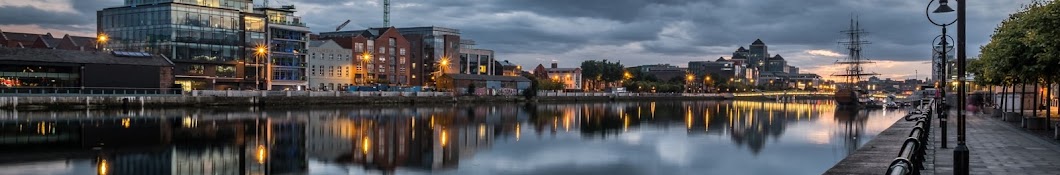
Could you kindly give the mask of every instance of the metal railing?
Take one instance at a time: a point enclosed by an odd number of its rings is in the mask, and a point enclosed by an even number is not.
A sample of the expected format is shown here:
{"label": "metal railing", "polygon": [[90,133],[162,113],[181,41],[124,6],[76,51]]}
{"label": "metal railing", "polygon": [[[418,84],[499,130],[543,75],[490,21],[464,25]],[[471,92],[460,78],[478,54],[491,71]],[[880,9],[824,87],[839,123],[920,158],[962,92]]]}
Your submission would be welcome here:
{"label": "metal railing", "polygon": [[[915,125],[903,143],[897,157],[890,165],[886,173],[888,175],[920,175],[920,170],[924,169],[924,164],[927,147],[927,141],[930,130],[930,124],[932,105],[921,105],[922,107],[913,111],[902,118],[907,121],[916,121]],[[934,104],[933,99],[929,104]]]}
{"label": "metal railing", "polygon": [[182,95],[183,91],[179,88],[131,88],[109,87],[0,87],[0,96],[28,96],[39,95]]}

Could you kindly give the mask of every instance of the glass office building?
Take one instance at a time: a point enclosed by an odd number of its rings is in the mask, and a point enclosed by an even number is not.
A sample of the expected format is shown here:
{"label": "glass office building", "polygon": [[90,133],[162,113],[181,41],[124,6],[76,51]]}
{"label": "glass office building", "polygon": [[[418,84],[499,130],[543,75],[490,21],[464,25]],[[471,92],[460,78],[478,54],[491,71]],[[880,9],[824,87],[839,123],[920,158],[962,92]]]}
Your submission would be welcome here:
{"label": "glass office building", "polygon": [[[265,10],[253,9],[253,0],[126,0],[124,6],[103,9],[97,13],[99,35],[106,35],[110,39],[102,45],[108,50],[145,52],[163,55],[175,63],[175,83],[187,90],[218,89],[270,89],[273,78],[298,79],[298,73],[284,73],[279,76],[274,71],[291,71],[285,68],[275,68],[278,64],[273,60],[276,47],[260,53],[257,48],[270,47],[269,33],[273,21],[288,21],[286,16],[283,20],[271,20]],[[293,7],[289,7],[288,11],[293,12]]]}

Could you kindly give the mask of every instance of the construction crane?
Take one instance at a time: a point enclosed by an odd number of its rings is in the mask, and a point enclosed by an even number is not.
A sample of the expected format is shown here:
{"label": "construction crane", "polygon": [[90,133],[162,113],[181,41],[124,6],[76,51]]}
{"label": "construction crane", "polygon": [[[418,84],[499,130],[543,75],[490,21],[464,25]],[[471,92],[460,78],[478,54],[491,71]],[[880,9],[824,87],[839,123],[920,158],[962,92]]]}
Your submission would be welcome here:
{"label": "construction crane", "polygon": [[384,26],[382,27],[390,27],[390,0],[383,0],[384,4]]}
{"label": "construction crane", "polygon": [[351,22],[351,20],[347,19],[349,20],[347,20],[336,28],[335,31],[337,32],[339,31]]}

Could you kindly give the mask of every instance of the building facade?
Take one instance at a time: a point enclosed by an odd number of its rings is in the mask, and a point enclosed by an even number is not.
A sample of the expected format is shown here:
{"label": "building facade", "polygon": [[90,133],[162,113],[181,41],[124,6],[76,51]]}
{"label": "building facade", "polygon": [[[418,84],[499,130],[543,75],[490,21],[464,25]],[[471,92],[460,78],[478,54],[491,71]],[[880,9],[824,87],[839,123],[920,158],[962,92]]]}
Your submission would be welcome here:
{"label": "building facade", "polygon": [[711,77],[709,81],[728,80],[737,76],[737,65],[730,61],[726,61],[723,60],[719,61],[693,61],[688,63],[688,71],[699,79],[704,81],[708,81],[703,77],[709,76]]}
{"label": "building facade", "polygon": [[299,16],[294,16],[295,8],[291,5],[276,8],[269,7],[255,8],[255,14],[266,14],[267,32],[269,48],[267,67],[268,86],[270,90],[303,90],[308,87],[307,52],[310,30],[301,20]]}
{"label": "building facade", "polygon": [[253,8],[252,0],[218,0],[204,1],[182,0],[127,0],[123,6],[107,8],[97,12],[97,36],[109,38],[99,45],[108,50],[143,52],[162,55],[172,60],[176,65],[175,70],[176,84],[180,84],[185,90],[204,89],[301,89],[307,84],[305,77],[305,52],[308,29],[293,13],[294,6],[285,6],[281,8]]}
{"label": "building facade", "polygon": [[747,59],[749,66],[756,69],[761,69],[764,65],[766,61],[771,57],[768,51],[768,46],[764,44],[764,42],[757,38],[750,46],[750,48],[748,52]]}
{"label": "building facade", "polygon": [[[583,88],[582,83],[581,68],[559,68],[557,63],[552,63],[550,68],[546,68],[542,65],[539,64],[535,70],[534,74],[538,76],[544,76],[554,81],[559,82],[564,84],[564,89],[569,90],[579,90]],[[542,71],[543,69],[544,73],[538,73],[538,71]]]}
{"label": "building facade", "polygon": [[766,64],[765,71],[766,72],[782,72],[786,73],[790,72],[790,69],[786,61],[783,57],[778,54],[774,56],[769,58]]}
{"label": "building facade", "polygon": [[509,60],[504,60],[496,63],[500,66],[497,67],[501,69],[499,69],[495,70],[495,75],[508,76],[521,76],[522,70],[521,66],[515,64],[508,61]]}
{"label": "building facade", "polygon": [[145,52],[162,55],[171,59],[175,64],[176,84],[181,84],[184,89],[233,89],[240,88],[244,80],[239,70],[243,67],[241,63],[246,57],[247,40],[244,35],[248,35],[248,28],[262,30],[265,26],[246,26],[244,22],[252,12],[252,0],[192,1],[188,0],[129,0],[122,6],[103,9],[97,13],[99,37],[106,36],[110,39],[102,45],[108,50]]}
{"label": "building facade", "polygon": [[488,75],[495,75],[496,64],[494,52],[493,50],[475,48],[475,42],[472,40],[462,40],[461,43],[460,53],[458,69],[459,69],[458,73],[461,74]]}
{"label": "building facade", "polygon": [[334,40],[340,45],[344,45],[352,49],[353,61],[353,65],[355,74],[353,77],[355,84],[386,84],[396,86],[419,86],[412,81],[421,77],[414,74],[414,67],[419,67],[412,62],[412,58],[410,44],[399,32],[397,28],[390,27],[388,28],[373,28],[364,30],[352,31],[346,31],[340,34],[331,33],[326,35],[322,33],[321,38]]}
{"label": "building facade", "polygon": [[309,70],[308,78],[310,89],[315,90],[343,90],[350,86],[354,85],[353,76],[356,75],[354,64],[353,53],[351,48],[344,47],[332,40],[318,40],[311,41],[308,49],[309,55]]}
{"label": "building facade", "polygon": [[[407,53],[409,66],[409,85],[416,86],[436,86],[435,80],[442,75],[449,73],[456,73],[459,69],[457,64],[453,63],[460,55],[459,51],[460,47],[460,31],[456,29],[430,26],[429,27],[396,28],[399,33],[409,44],[409,49]],[[340,31],[336,32],[324,32],[320,33],[320,38],[333,38],[352,37],[362,32],[360,31]]]}
{"label": "building facade", "polygon": [[0,88],[18,87],[23,88],[45,87],[54,88],[129,88],[162,89],[171,88],[173,84],[173,64],[167,59],[160,56],[141,53],[119,52],[100,53],[53,49],[15,48],[1,47],[0,52]]}

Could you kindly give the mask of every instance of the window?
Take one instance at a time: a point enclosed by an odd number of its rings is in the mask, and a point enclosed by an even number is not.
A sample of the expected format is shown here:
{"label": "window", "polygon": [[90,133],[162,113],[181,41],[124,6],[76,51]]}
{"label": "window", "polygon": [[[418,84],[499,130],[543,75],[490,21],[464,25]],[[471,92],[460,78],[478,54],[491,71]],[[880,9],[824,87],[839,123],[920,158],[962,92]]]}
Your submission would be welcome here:
{"label": "window", "polygon": [[405,48],[401,48],[399,51],[402,56],[406,55],[406,49]]}
{"label": "window", "polygon": [[355,52],[364,52],[364,43],[363,43],[357,42],[359,43],[355,43]]}
{"label": "window", "polygon": [[379,47],[378,50],[380,51],[377,51],[381,54],[386,54],[386,49],[383,47]]}

